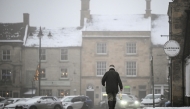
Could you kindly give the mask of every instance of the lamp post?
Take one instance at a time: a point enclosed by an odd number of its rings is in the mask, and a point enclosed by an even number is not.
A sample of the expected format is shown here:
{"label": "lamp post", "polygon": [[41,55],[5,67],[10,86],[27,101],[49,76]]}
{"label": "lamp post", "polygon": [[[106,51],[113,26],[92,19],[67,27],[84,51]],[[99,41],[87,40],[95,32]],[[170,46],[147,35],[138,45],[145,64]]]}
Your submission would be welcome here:
{"label": "lamp post", "polygon": [[152,88],[153,90],[152,89],[153,93],[153,108],[155,108],[155,104],[154,93],[154,79],[153,66],[153,57],[152,55],[150,61],[151,59],[151,66],[152,78]]}
{"label": "lamp post", "polygon": [[41,37],[43,36],[42,31],[40,26],[40,30],[38,34],[39,40],[39,73],[38,77],[39,83],[39,97],[41,93]]}

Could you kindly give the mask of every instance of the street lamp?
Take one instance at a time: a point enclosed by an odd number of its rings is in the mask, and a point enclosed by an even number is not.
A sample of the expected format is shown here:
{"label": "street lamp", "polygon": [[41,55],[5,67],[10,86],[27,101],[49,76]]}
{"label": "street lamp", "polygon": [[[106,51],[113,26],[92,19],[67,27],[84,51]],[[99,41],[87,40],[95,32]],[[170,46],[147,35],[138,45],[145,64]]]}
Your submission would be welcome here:
{"label": "street lamp", "polygon": [[38,34],[39,40],[39,73],[38,77],[39,83],[39,97],[41,93],[41,91],[40,93],[41,89],[41,38],[43,35],[41,28],[40,26],[40,30]]}
{"label": "street lamp", "polygon": [[152,89],[153,93],[153,95],[152,93],[153,97],[153,108],[155,108],[155,104],[154,93],[154,79],[153,66],[153,57],[152,55],[150,59],[151,63],[151,67],[152,77],[152,87],[153,91]]}

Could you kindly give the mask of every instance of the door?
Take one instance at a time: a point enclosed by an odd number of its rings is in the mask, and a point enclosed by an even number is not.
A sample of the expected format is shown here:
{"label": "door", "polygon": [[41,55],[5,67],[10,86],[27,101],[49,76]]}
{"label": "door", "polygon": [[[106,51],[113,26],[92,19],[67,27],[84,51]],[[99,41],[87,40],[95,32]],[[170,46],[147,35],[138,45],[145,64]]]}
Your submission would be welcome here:
{"label": "door", "polygon": [[73,109],[81,109],[84,103],[80,97],[76,97],[71,100]]}
{"label": "door", "polygon": [[146,91],[139,91],[139,99],[141,102],[142,98],[144,98],[146,95]]}
{"label": "door", "polygon": [[88,96],[92,101],[92,108],[94,105],[94,90],[89,90],[91,91],[87,90],[86,92],[86,96]]}
{"label": "door", "polygon": [[47,107],[47,103],[46,105],[47,102],[45,98],[46,97],[43,97],[38,100],[37,101],[35,105],[35,107],[36,105],[38,109],[46,109]]}

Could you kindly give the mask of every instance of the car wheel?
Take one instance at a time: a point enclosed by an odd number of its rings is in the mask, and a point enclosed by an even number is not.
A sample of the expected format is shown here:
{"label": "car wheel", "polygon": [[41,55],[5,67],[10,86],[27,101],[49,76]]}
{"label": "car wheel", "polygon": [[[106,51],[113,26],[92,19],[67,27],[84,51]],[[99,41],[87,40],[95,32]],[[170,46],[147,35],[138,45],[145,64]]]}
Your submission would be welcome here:
{"label": "car wheel", "polygon": [[28,109],[38,109],[34,106],[32,106]]}
{"label": "car wheel", "polygon": [[66,109],[73,109],[71,106]]}
{"label": "car wheel", "polygon": [[59,106],[55,106],[54,109],[61,109],[61,107]]}

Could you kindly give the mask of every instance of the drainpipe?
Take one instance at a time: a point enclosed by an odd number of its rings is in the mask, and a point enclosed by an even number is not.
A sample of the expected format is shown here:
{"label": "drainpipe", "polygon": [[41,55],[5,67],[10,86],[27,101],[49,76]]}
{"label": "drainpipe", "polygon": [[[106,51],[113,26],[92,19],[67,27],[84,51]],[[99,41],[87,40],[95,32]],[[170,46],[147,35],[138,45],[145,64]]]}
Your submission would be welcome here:
{"label": "drainpipe", "polygon": [[82,65],[81,59],[82,61],[81,57],[82,59],[82,52],[81,54],[82,48],[81,46],[80,51],[80,96],[81,94],[81,80],[82,74],[81,76],[82,72],[81,74],[82,69],[81,71],[82,68],[81,65],[82,67],[81,63]]}

